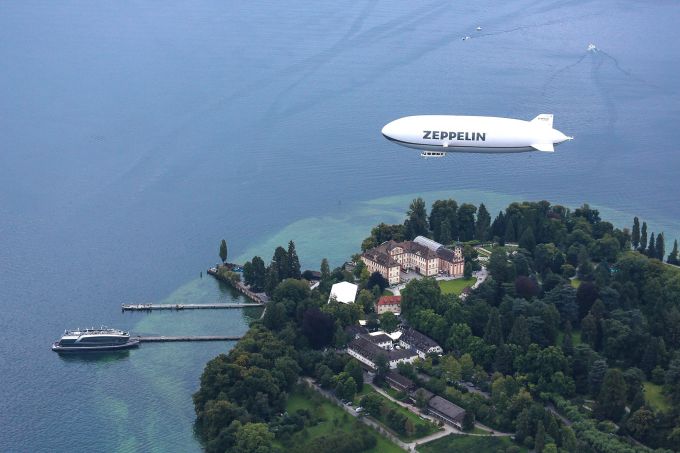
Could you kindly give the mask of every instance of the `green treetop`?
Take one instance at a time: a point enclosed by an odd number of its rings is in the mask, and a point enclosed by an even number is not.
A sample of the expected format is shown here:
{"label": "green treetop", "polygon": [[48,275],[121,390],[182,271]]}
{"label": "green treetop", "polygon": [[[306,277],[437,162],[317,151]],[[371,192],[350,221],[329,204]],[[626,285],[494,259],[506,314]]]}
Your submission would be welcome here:
{"label": "green treetop", "polygon": [[408,211],[406,220],[404,224],[406,232],[407,239],[413,239],[418,236],[428,236],[428,225],[426,208],[425,203],[421,197],[413,200]]}
{"label": "green treetop", "polygon": [[220,245],[219,256],[224,264],[225,263],[227,259],[228,253],[226,241],[223,238]]}
{"label": "green treetop", "polygon": [[659,260],[663,261],[665,256],[665,240],[663,232],[662,232],[657,235],[655,246],[656,250],[656,256]]}
{"label": "green treetop", "polygon": [[475,239],[476,239],[482,242],[486,241],[491,238],[489,236],[491,222],[490,215],[483,203],[481,203],[478,210],[477,215],[477,219],[475,227]]}
{"label": "green treetop", "polygon": [[631,240],[633,248],[636,249],[639,247],[640,243],[640,226],[638,217],[634,217],[634,221],[631,236]]}
{"label": "green treetop", "polygon": [[288,277],[298,279],[301,277],[301,270],[299,258],[296,251],[294,242],[291,240],[288,245],[287,257],[288,265]]}
{"label": "green treetop", "polygon": [[673,248],[671,252],[668,257],[667,262],[670,264],[676,265],[680,264],[680,260],[679,255],[677,238],[674,242]]}

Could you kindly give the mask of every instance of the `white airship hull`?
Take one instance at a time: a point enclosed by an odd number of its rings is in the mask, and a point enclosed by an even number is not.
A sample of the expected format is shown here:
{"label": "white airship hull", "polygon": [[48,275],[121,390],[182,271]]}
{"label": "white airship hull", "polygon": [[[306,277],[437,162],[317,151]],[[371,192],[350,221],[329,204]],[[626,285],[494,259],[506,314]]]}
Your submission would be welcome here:
{"label": "white airship hull", "polygon": [[537,150],[531,146],[519,147],[490,147],[468,146],[457,146],[453,145],[443,146],[442,144],[438,145],[433,145],[407,142],[395,139],[385,135],[385,138],[397,144],[410,148],[421,150],[444,152],[469,153],[517,153],[535,151]]}
{"label": "white airship hull", "polygon": [[389,140],[403,146],[426,151],[466,153],[517,153],[533,151],[553,152],[555,145],[571,138],[552,128],[553,116],[549,114],[543,114],[530,121],[505,118],[469,116],[428,115],[404,117],[387,124],[381,132]]}

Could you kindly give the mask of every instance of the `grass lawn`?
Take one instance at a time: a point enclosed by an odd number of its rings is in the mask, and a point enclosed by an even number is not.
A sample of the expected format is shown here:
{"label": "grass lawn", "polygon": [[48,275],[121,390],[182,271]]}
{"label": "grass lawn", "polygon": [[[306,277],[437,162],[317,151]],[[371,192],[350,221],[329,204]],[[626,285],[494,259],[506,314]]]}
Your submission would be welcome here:
{"label": "grass lawn", "polygon": [[[359,404],[358,402],[362,397],[368,393],[374,393],[380,396],[384,405],[406,416],[415,426],[420,425],[426,425],[429,429],[421,436],[407,436],[394,432],[402,440],[408,442],[433,433],[439,430],[437,426],[426,420],[421,419],[418,415],[403,407],[389,400],[383,396],[377,393],[373,387],[365,383],[364,386],[355,399],[355,404]],[[390,428],[383,416],[378,417],[373,417],[386,427]]]}
{"label": "grass lawn", "polygon": [[384,289],[382,293],[382,296],[392,296],[393,294],[393,292],[392,291],[388,289]]}
{"label": "grass lawn", "polygon": [[[493,452],[504,449],[512,445],[516,445],[507,437],[476,436],[458,435],[452,434],[450,435],[430,442],[419,447],[418,451],[422,453],[434,453],[449,452],[464,453]],[[526,453],[527,449],[522,446],[520,452]]]}
{"label": "grass lawn", "polygon": [[[582,343],[581,336],[581,331],[579,330],[573,330],[572,333],[572,341],[574,346],[575,346]],[[558,346],[562,344],[562,341],[564,334],[563,330],[558,333],[556,343]]]}
{"label": "grass lawn", "polygon": [[391,397],[400,401],[403,401],[409,398],[402,392],[400,392],[390,387],[391,388],[385,389],[384,389],[386,393],[390,395]]}
{"label": "grass lawn", "polygon": [[[486,257],[490,257],[490,253],[487,253],[483,250],[479,248],[476,248],[477,251],[480,256]],[[485,248],[485,250],[489,250],[489,248]]]}
{"label": "grass lawn", "polygon": [[442,292],[442,294],[448,294],[452,293],[458,295],[467,287],[471,287],[476,282],[475,278],[466,279],[462,278],[461,279],[449,280],[439,280],[438,282]]}
{"label": "grass lawn", "polygon": [[670,405],[668,401],[665,396],[661,392],[662,388],[660,385],[654,384],[650,382],[644,382],[644,392],[645,400],[653,409],[665,412],[670,409]]}
{"label": "grass lawn", "polygon": [[[309,441],[313,439],[340,429],[347,432],[356,432],[355,424],[356,420],[341,408],[318,395],[318,403],[307,395],[298,392],[294,392],[289,396],[286,408],[289,413],[293,413],[299,409],[306,409],[317,418],[323,419],[323,421],[314,426],[307,428],[308,436],[305,441]],[[366,452],[370,453],[403,453],[403,451],[396,445],[370,428],[364,427],[368,430],[377,438],[377,446]]]}
{"label": "grass lawn", "polygon": [[472,431],[471,433],[474,434],[481,434],[486,435],[490,434],[489,431],[483,429],[476,426],[475,426]]}
{"label": "grass lawn", "polygon": [[358,405],[362,397],[369,393],[374,393],[376,392],[374,388],[371,385],[364,383],[362,389],[358,392],[356,394],[353,400],[354,405]]}
{"label": "grass lawn", "polygon": [[571,285],[575,288],[578,289],[579,285],[580,287],[581,282],[578,278],[574,278],[570,280]]}

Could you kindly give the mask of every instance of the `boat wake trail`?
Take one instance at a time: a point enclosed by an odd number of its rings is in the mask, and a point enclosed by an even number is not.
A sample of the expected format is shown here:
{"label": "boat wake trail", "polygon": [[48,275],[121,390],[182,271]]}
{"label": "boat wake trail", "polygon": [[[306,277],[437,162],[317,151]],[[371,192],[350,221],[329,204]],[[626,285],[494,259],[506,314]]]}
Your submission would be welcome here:
{"label": "boat wake trail", "polygon": [[552,74],[544,84],[541,91],[541,97],[545,97],[546,92],[548,88],[558,77],[567,72],[571,69],[579,65],[589,54],[586,52],[574,62],[567,65],[559,69]]}
{"label": "boat wake trail", "polygon": [[600,54],[613,63],[617,71],[634,80],[638,82],[649,86],[658,89],[659,87],[648,81],[639,77],[627,70],[621,67],[617,58],[616,58],[607,52],[595,47],[594,51]]}
{"label": "boat wake trail", "polygon": [[598,52],[594,61],[594,64],[591,70],[591,75],[593,82],[601,96],[606,110],[606,119],[607,117],[606,127],[610,134],[613,134],[614,127],[618,118],[618,113],[610,95],[609,90],[603,83],[601,70],[605,61],[605,59],[600,56],[603,52]]}

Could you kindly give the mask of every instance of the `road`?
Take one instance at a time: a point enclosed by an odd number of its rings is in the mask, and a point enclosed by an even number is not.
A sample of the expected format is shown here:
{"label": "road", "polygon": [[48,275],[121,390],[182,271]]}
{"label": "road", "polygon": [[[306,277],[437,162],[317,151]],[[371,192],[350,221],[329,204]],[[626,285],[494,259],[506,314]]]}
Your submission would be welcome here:
{"label": "road", "polygon": [[[513,435],[513,433],[500,432],[486,426],[476,421],[474,426],[487,431],[491,434],[480,434],[466,433],[449,424],[444,424],[442,430],[408,444],[415,449],[418,446],[445,436],[452,434],[462,435],[481,436],[507,437]],[[422,414],[416,406],[414,405],[397,400],[390,395],[381,388],[376,386],[373,382],[372,376],[364,374],[364,378],[365,382],[372,386],[374,390],[384,397],[417,415],[424,418],[437,425],[440,424],[438,420],[430,415]]]}
{"label": "road", "polygon": [[343,404],[334,394],[321,388],[309,377],[305,377],[304,380],[307,384],[327,399],[339,406],[349,414],[368,426],[375,430],[403,449],[410,452],[415,451],[413,443],[406,443],[402,441],[396,436],[386,429],[382,425],[367,417],[359,417],[359,415],[354,408]]}

